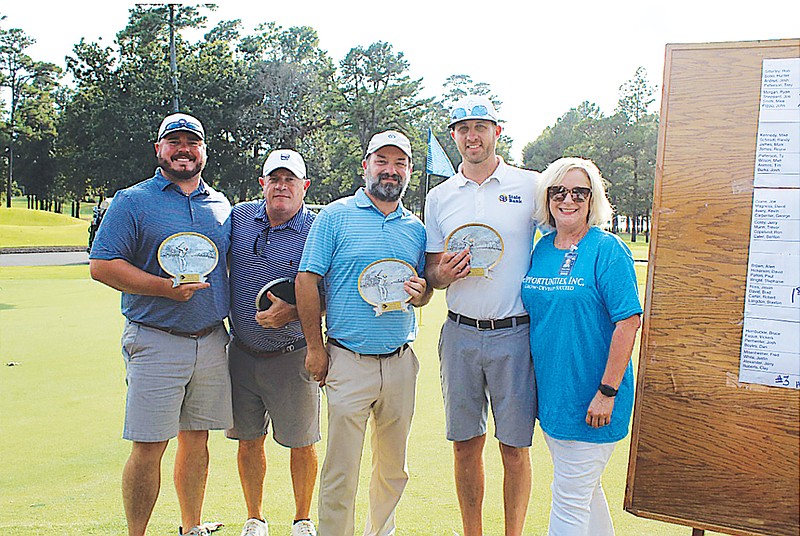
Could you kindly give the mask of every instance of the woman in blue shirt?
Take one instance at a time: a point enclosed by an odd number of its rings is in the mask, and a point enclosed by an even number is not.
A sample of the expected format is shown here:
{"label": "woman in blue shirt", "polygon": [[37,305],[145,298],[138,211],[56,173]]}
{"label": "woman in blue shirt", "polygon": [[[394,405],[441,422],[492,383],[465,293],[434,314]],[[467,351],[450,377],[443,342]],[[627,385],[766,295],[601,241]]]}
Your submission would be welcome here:
{"label": "woman in blue shirt", "polygon": [[601,476],[616,443],[627,435],[633,406],[634,384],[630,359],[642,311],[639,300],[633,260],[629,248],[617,237],[599,228],[612,217],[612,208],[606,196],[604,181],[598,169],[591,161],[575,158],[562,158],[550,164],[542,176],[536,220],[545,229],[555,229],[539,240],[534,248],[530,269],[522,284],[523,302],[531,317],[530,337],[538,398],[538,416],[554,465],[549,536],[613,536],[614,531],[601,483]]}

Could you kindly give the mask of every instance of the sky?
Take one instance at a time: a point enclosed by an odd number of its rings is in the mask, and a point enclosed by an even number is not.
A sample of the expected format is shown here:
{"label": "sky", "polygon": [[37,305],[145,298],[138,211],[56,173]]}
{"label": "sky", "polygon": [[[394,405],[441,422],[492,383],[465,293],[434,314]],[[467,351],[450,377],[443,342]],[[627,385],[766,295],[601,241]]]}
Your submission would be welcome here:
{"label": "sky", "polygon": [[[650,84],[658,89],[652,111],[659,111],[665,51],[667,43],[699,43],[800,38],[800,0],[770,0],[766,2],[736,2],[729,0],[676,0],[658,3],[646,0],[566,1],[498,0],[486,1],[410,0],[395,3],[362,1],[296,0],[289,2],[263,2],[220,0],[216,11],[209,13],[209,28],[221,20],[241,19],[244,33],[249,33],[261,22],[273,21],[285,28],[304,25],[316,29],[321,45],[337,64],[351,48],[386,40],[410,63],[410,75],[423,81],[422,97],[439,97],[447,76],[466,73],[476,82],[486,82],[503,104],[498,110],[506,132],[513,140],[512,156],[520,162],[522,148],[566,112],[586,100],[597,104],[605,114],[612,114],[619,98],[619,87],[633,77],[638,67],[645,67]],[[0,23],[3,28],[19,27],[38,42],[26,50],[33,59],[64,65],[64,58],[82,37],[111,47],[116,33],[125,26],[133,2],[101,0],[22,1],[0,0],[0,13],[8,18]]]}

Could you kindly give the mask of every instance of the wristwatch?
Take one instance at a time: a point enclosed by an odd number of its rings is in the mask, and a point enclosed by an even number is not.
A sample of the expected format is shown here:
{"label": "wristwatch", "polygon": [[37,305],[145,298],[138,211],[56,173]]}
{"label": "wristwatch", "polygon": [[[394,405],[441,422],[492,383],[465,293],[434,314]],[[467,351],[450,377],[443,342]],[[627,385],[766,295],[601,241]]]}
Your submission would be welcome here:
{"label": "wristwatch", "polygon": [[602,383],[598,386],[598,390],[605,396],[608,397],[614,397],[618,394],[618,390],[606,384]]}

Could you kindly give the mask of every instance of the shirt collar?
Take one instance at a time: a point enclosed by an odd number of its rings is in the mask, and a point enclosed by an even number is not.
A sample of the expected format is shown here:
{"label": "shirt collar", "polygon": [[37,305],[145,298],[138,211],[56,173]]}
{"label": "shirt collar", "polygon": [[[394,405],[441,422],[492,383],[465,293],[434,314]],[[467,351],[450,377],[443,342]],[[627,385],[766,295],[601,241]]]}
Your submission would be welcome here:
{"label": "shirt collar", "polygon": [[[384,213],[378,209],[370,198],[366,194],[364,187],[360,187],[355,194],[355,202],[357,207],[362,208],[368,208],[372,207],[382,215]],[[407,214],[408,212],[402,204],[400,200],[396,209],[385,217],[403,216]]]}
{"label": "shirt collar", "polygon": [[[485,184],[494,178],[497,182],[502,184],[507,174],[507,167],[501,155],[497,155],[498,164],[493,173],[481,184]],[[478,186],[475,182],[465,177],[462,172],[463,162],[458,167],[458,172],[456,176],[456,180],[459,187],[466,186],[469,182]]]}
{"label": "shirt collar", "polygon": [[[288,227],[298,232],[302,231],[306,216],[308,210],[304,203],[303,203],[297,213],[288,221],[275,227],[279,229]],[[266,209],[266,201],[262,199],[255,214],[254,219],[263,222],[269,226],[269,221]]]}
{"label": "shirt collar", "polygon": [[[180,191],[180,187],[165,177],[162,172],[162,170],[159,166],[156,170],[154,178],[160,190],[165,190],[171,186],[172,186]],[[198,194],[209,195],[210,193],[204,181],[201,176],[197,189],[190,195]]]}

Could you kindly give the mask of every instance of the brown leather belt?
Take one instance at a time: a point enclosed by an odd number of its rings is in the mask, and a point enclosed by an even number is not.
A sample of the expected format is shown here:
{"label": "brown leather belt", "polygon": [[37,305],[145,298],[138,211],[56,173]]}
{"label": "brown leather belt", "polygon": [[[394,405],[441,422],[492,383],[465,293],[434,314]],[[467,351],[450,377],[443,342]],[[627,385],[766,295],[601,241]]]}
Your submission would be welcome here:
{"label": "brown leather belt", "polygon": [[393,357],[404,351],[409,347],[408,343],[404,344],[400,347],[391,352],[380,354],[365,354],[353,351],[345,346],[337,340],[333,338],[327,338],[328,342],[334,346],[344,349],[364,357],[379,358],[388,358]]}
{"label": "brown leather belt", "polygon": [[181,331],[169,328],[164,328],[137,321],[131,321],[131,323],[157,330],[173,335],[188,338],[198,339],[206,336],[210,334],[215,330],[223,325],[221,322],[205,328],[193,333]]}
{"label": "brown leather belt", "polygon": [[457,323],[466,325],[477,328],[479,330],[491,330],[507,328],[529,323],[530,319],[528,315],[524,315],[495,320],[489,319],[484,320],[471,318],[448,311],[448,317]]}
{"label": "brown leather belt", "polygon": [[255,357],[264,358],[270,358],[275,357],[301,349],[307,346],[307,343],[305,339],[300,339],[290,344],[288,344],[283,347],[273,351],[260,351],[252,348],[234,337],[233,343],[241,350]]}

